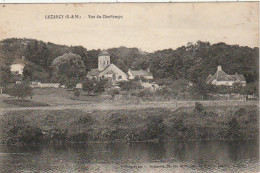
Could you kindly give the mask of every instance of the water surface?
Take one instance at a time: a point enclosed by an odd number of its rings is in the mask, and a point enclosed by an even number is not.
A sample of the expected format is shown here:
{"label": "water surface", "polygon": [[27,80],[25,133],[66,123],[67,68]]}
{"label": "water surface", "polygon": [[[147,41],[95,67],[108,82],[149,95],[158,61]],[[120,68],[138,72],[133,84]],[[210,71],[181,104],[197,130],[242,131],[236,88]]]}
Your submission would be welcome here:
{"label": "water surface", "polygon": [[22,147],[12,146],[0,146],[0,168],[1,172],[120,172],[124,173],[131,172],[215,172],[243,172],[247,173],[254,172],[260,172],[259,168],[258,141],[234,141],[230,142],[216,141],[205,141],[203,142],[191,142],[187,143],[181,142],[155,143],[136,143],[132,144],[124,143],[94,144],[76,144],[54,145],[38,145]]}

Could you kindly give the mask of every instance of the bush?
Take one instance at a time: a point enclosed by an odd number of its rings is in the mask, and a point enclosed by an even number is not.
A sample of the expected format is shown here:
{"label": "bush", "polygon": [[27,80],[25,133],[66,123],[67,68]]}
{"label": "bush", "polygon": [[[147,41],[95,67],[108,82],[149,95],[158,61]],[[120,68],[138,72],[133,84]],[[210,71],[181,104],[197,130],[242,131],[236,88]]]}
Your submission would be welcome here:
{"label": "bush", "polygon": [[195,102],[195,110],[194,111],[198,113],[202,112],[204,109],[203,105],[201,103],[197,102]]}
{"label": "bush", "polygon": [[155,115],[147,117],[146,121],[147,131],[148,139],[154,140],[152,139],[158,139],[160,141],[164,139],[164,135],[166,128],[165,124],[163,122],[163,118],[162,116],[158,116]]}
{"label": "bush", "polygon": [[117,89],[111,89],[106,92],[113,97],[116,95],[117,95],[121,92]]}
{"label": "bush", "polygon": [[137,92],[137,96],[143,99],[148,99],[152,97],[153,95],[153,94],[150,90],[146,89],[142,89],[144,90],[139,90],[141,91]]}
{"label": "bush", "polygon": [[42,139],[43,135],[42,131],[39,127],[35,127],[35,126],[29,124],[29,122],[25,121],[23,116],[19,116],[17,117],[13,115],[6,114],[3,116],[3,120],[1,122],[1,133],[2,135],[1,140],[3,143],[10,144],[23,144],[40,143]]}
{"label": "bush", "polygon": [[74,96],[77,97],[81,96],[80,95],[80,94],[79,90],[75,90],[74,92]]}
{"label": "bush", "polygon": [[101,81],[96,81],[93,87],[94,94],[95,93],[101,93],[105,91],[105,85],[107,82],[107,80],[99,80]]}
{"label": "bush", "polygon": [[237,139],[241,137],[240,125],[239,124],[236,117],[234,117],[229,121],[228,126],[228,134],[229,138],[233,139]]}
{"label": "bush", "polygon": [[91,80],[87,79],[83,81],[82,86],[82,90],[88,92],[86,93],[90,94],[90,92],[92,92],[94,88],[94,82]]}
{"label": "bush", "polygon": [[120,89],[124,91],[137,90],[142,88],[142,87],[139,81],[135,81],[131,80],[133,81],[125,81],[119,82],[119,87],[122,88]]}
{"label": "bush", "polygon": [[121,125],[125,123],[129,118],[125,115],[123,114],[116,113],[112,114],[109,118],[109,122],[113,125]]}
{"label": "bush", "polygon": [[32,96],[33,94],[32,89],[29,84],[30,83],[24,82],[20,83],[22,84],[14,84],[10,86],[9,87],[7,91],[8,94],[12,96],[17,97],[18,99],[22,98],[20,99],[24,100],[24,98],[28,96]]}

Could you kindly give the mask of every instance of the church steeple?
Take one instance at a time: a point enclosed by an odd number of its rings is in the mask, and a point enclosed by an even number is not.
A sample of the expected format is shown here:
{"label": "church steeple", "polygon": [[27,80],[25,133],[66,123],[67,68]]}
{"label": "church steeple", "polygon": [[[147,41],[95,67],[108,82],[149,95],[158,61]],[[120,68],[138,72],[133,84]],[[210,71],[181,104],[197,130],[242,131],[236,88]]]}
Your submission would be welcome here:
{"label": "church steeple", "polygon": [[98,59],[98,71],[103,71],[109,64],[110,66],[110,54],[105,50],[104,50],[99,54]]}

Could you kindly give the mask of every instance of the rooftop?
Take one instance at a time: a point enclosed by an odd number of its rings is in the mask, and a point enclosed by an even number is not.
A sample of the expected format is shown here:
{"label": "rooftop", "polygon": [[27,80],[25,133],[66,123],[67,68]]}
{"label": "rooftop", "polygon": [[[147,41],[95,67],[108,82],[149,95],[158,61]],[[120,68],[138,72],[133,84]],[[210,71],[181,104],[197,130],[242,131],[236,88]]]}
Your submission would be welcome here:
{"label": "rooftop", "polygon": [[111,55],[106,51],[108,50],[102,50],[102,52],[100,52],[99,56],[106,55],[107,56]]}

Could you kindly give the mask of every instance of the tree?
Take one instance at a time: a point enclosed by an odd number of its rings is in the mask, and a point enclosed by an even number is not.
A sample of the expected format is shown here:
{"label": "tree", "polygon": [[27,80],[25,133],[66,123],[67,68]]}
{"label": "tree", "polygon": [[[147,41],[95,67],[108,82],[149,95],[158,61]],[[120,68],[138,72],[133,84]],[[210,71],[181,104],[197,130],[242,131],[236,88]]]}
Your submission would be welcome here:
{"label": "tree", "polygon": [[94,82],[91,80],[87,79],[83,81],[82,86],[82,90],[87,92],[89,96],[90,92],[92,92],[94,88]]}
{"label": "tree", "polygon": [[93,88],[94,93],[101,93],[105,91],[105,85],[107,82],[107,80],[99,80],[101,81],[96,81]]}
{"label": "tree", "polygon": [[14,84],[9,87],[7,91],[9,95],[16,97],[19,99],[22,99],[23,102],[25,100],[23,99],[29,96],[32,96],[33,94],[32,89],[29,84],[28,82],[23,82],[20,84]]}
{"label": "tree", "polygon": [[57,79],[55,80],[61,84],[59,85],[65,85],[67,89],[68,88],[72,88],[76,86],[78,82],[80,82],[82,81],[86,71],[85,70],[85,66],[80,56],[72,53],[68,53],[70,54],[65,54],[57,58],[60,60],[58,61],[54,64],[56,68],[57,71],[54,76],[56,77],[53,77]]}
{"label": "tree", "polygon": [[12,74],[10,70],[10,67],[6,66],[0,66],[0,89],[5,88],[6,88],[7,85],[11,82],[12,78]]}
{"label": "tree", "polygon": [[132,80],[128,81],[125,81],[119,82],[119,86],[121,89],[122,90],[128,91],[133,90],[141,89],[142,87],[139,81],[140,80]]}

